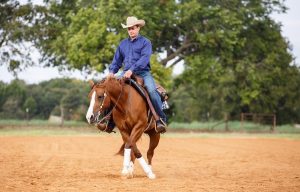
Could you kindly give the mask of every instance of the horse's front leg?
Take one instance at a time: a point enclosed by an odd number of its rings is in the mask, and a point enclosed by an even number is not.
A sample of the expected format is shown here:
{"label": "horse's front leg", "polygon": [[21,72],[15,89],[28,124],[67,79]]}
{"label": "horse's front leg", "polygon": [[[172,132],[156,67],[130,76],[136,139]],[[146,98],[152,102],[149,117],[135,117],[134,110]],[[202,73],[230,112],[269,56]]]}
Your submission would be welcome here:
{"label": "horse's front leg", "polygon": [[122,176],[127,178],[131,178],[133,177],[133,173],[134,169],[133,159],[135,159],[135,158],[132,152],[130,145],[128,145],[128,142],[130,137],[128,133],[126,132],[121,132],[122,137],[125,144],[124,149],[123,167],[121,172]]}
{"label": "horse's front leg", "polygon": [[130,157],[131,157],[131,148],[125,148],[124,151],[123,168],[121,173],[123,177],[130,178],[134,177],[133,176],[134,166],[133,162]]}

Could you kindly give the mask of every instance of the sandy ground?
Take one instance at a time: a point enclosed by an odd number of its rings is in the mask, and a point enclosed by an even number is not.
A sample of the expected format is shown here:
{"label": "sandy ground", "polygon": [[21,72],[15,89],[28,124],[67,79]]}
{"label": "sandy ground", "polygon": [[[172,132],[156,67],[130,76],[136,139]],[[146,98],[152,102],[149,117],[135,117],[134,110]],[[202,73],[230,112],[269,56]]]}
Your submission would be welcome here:
{"label": "sandy ground", "polygon": [[[121,138],[117,135],[101,135],[97,136],[0,136],[0,191],[134,191],[237,191],[300,191],[300,140],[284,139],[228,138],[187,138],[163,136],[153,159],[153,169],[157,177],[154,181],[148,179],[136,161],[135,168],[135,177],[131,179],[122,179],[120,175],[122,164],[122,157],[114,155],[121,143]],[[149,140],[144,136],[138,145],[146,157],[146,151]]]}

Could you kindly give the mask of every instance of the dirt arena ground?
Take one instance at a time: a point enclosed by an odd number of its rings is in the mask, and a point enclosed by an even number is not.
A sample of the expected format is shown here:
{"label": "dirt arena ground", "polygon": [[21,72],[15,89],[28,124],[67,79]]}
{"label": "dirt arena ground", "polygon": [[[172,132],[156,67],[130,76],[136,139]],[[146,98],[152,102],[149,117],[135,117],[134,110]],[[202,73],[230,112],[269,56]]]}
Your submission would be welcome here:
{"label": "dirt arena ground", "polygon": [[[120,175],[122,164],[122,157],[114,155],[121,143],[120,135],[109,135],[102,134],[93,136],[0,136],[0,191],[81,191],[194,191],[271,191],[300,191],[300,139],[270,138],[266,139],[260,138],[242,138],[236,137],[220,138],[185,137],[164,135],[157,149],[153,162],[153,169],[158,179],[150,180],[146,177],[138,163],[135,164],[135,177],[131,179],[122,179]],[[142,139],[138,144],[144,156],[145,156],[149,140],[145,135]]]}

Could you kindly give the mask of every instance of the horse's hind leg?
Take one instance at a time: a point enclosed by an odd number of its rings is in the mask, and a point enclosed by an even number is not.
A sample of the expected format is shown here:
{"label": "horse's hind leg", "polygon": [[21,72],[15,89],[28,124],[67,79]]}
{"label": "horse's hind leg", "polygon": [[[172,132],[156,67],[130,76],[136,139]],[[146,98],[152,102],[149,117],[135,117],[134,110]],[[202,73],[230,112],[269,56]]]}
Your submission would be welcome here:
{"label": "horse's hind leg", "polygon": [[152,171],[151,166],[147,164],[144,158],[137,147],[138,146],[134,143],[132,146],[132,147],[134,154],[138,161],[141,166],[146,174],[148,178],[153,179],[157,178],[156,177],[154,173]]}
{"label": "horse's hind leg", "polygon": [[154,154],[154,150],[157,146],[159,142],[160,138],[160,134],[157,134],[155,130],[153,128],[153,131],[147,132],[148,136],[149,134],[150,140],[149,148],[147,152],[148,165],[146,162],[144,158],[138,149],[135,143],[132,146],[133,151],[137,159],[142,167],[144,171],[147,175],[147,177],[151,179],[155,179],[156,177],[152,170],[151,164],[152,162],[152,158]]}
{"label": "horse's hind leg", "polygon": [[146,174],[148,178],[153,179],[157,178],[156,177],[154,173],[153,173],[151,168],[146,162],[144,158],[141,153],[137,147],[136,143],[139,138],[140,138],[143,133],[143,130],[141,129],[136,129],[136,131],[131,132],[131,134],[129,140],[126,142],[125,147],[125,151],[124,155],[126,152],[127,148],[132,149],[133,152],[135,157],[136,157],[139,163],[143,169]]}
{"label": "horse's hind leg", "polygon": [[119,151],[114,155],[119,155],[123,156],[124,154],[125,143],[123,143],[120,148]]}
{"label": "horse's hind leg", "polygon": [[147,153],[147,157],[149,165],[151,166],[152,164],[152,159],[154,155],[154,151],[157,146],[158,146],[160,138],[160,134],[157,134],[155,130],[153,129],[152,128],[151,132],[148,133],[150,139],[149,146]]}

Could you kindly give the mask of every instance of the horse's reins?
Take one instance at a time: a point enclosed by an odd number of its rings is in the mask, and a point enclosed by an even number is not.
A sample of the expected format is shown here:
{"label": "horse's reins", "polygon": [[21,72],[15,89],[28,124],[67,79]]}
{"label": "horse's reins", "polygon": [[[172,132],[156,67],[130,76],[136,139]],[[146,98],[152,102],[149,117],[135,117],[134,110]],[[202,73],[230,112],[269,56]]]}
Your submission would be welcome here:
{"label": "horse's reins", "polygon": [[[102,122],[103,120],[108,119],[108,118],[112,113],[113,111],[116,107],[120,99],[123,92],[124,86],[124,82],[122,83],[120,83],[122,88],[117,100],[114,105],[111,109],[104,117],[99,120],[99,117],[101,113],[100,111],[101,111],[104,101],[106,97],[106,95],[102,102],[101,106],[99,106],[100,110],[98,112],[96,120],[96,124],[98,124]],[[152,116],[145,130],[143,131],[147,131],[149,128],[153,119],[153,116]],[[131,91],[129,89],[129,99],[128,97],[127,102],[129,102],[129,106],[131,106],[131,98],[130,100],[131,95]],[[102,131],[106,131],[108,129],[107,125],[106,128]],[[125,110],[125,115],[127,115],[127,110]],[[106,92],[104,93],[108,95]],[[128,83],[131,84],[131,82]],[[93,88],[95,85],[92,87]]]}
{"label": "horse's reins", "polygon": [[[131,102],[131,89],[129,89],[127,102],[129,107],[132,107]],[[146,128],[145,127],[144,132],[145,132],[146,130],[147,132],[150,127],[154,117],[153,118],[153,114],[150,119],[147,124],[148,124]],[[131,81],[129,81],[129,85],[132,86],[131,83]],[[126,111],[126,116],[127,114],[127,109]],[[148,115],[149,117],[149,114]]]}
{"label": "horse's reins", "polygon": [[[99,117],[101,112],[100,113],[101,109],[102,105],[100,107],[99,105],[100,110],[98,111],[97,120],[96,119],[97,124],[101,123],[103,120],[108,118],[112,113],[114,109],[114,107],[115,109],[120,99],[123,92],[123,87],[124,87],[121,83],[121,91],[119,95],[117,100],[112,108],[108,114],[103,117],[103,118],[99,120],[98,117]],[[107,130],[107,127],[106,125],[106,129],[102,130],[105,131]],[[103,104],[104,100],[103,100],[102,104]]]}

